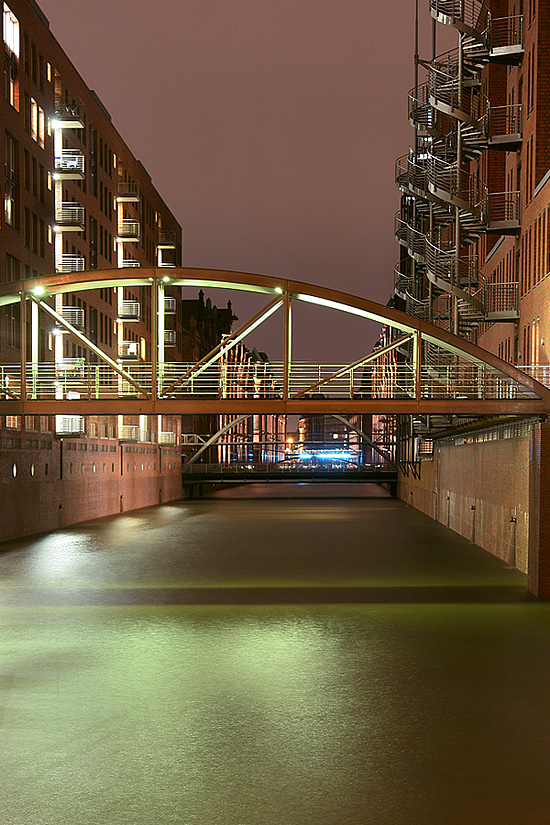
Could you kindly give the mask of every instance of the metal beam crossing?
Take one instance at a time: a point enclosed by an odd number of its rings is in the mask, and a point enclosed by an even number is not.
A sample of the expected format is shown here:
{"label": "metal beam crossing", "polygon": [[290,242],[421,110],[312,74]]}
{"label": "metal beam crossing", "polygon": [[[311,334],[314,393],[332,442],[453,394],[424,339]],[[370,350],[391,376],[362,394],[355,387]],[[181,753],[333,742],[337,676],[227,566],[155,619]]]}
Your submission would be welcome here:
{"label": "metal beam crossing", "polygon": [[[21,314],[21,342],[19,362],[0,364],[0,414],[142,414],[213,414],[240,415],[263,414],[369,414],[550,415],[550,390],[508,363],[457,336],[394,309],[346,293],[296,281],[238,272],[182,268],[156,269],[117,269],[53,275],[0,286],[0,307],[19,303]],[[198,363],[168,362],[164,348],[164,290],[167,279],[171,287],[220,288],[260,293],[272,297],[266,306]],[[113,358],[88,336],[67,322],[50,304],[58,294],[125,286],[150,288],[152,314],[151,359],[129,361],[119,342],[119,359]],[[301,363],[292,359],[292,306],[299,302],[321,306],[342,315],[342,336],[347,335],[346,318],[350,315],[383,324],[393,332],[390,345],[361,354],[347,364]],[[279,310],[282,314],[282,361],[266,365],[270,379],[253,392],[242,385],[228,355],[233,346]],[[61,361],[37,362],[40,318],[50,318],[98,357],[98,363],[82,363],[72,371]],[[30,346],[26,346],[28,323],[30,327]]]}

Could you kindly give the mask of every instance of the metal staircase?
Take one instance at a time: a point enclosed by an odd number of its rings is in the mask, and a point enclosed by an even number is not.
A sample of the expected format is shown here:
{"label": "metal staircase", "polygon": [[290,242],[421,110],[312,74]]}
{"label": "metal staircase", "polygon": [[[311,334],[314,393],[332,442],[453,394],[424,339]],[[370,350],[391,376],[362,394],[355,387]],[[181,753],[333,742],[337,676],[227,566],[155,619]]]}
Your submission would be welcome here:
{"label": "metal staircase", "polygon": [[471,252],[471,245],[485,233],[514,234],[520,229],[519,192],[492,192],[482,178],[474,162],[487,150],[515,151],[521,143],[521,105],[493,105],[482,90],[481,71],[489,62],[514,64],[519,61],[523,52],[523,16],[493,19],[488,3],[481,0],[430,0],[431,16],[442,24],[454,27],[459,33],[459,48],[437,56],[426,65],[427,78],[409,92],[408,109],[409,120],[415,129],[415,147],[396,162],[396,184],[403,194],[401,210],[396,216],[395,235],[405,253],[395,270],[395,290],[412,316],[429,320],[450,331],[472,338],[478,325],[488,320],[509,320],[517,315],[517,289],[490,289]]}

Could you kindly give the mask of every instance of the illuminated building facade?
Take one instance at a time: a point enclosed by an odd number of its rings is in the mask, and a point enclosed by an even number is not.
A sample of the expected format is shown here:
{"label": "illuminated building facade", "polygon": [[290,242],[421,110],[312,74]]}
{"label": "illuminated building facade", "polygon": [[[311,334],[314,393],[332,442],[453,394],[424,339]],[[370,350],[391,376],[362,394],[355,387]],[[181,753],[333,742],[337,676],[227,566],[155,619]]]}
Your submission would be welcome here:
{"label": "illuminated building facade", "polygon": [[[157,192],[147,171],[128,148],[96,94],[89,89],[49,29],[48,21],[34,0],[11,0],[2,3],[2,34],[4,46],[4,91],[0,104],[2,135],[0,146],[3,168],[0,243],[0,283],[29,279],[56,271],[69,275],[74,272],[146,266],[167,269],[162,311],[164,359],[180,361],[188,357],[189,331],[179,290],[169,287],[169,269],[181,264],[181,227]],[[181,419],[177,416],[4,416],[0,419],[1,483],[7,485],[3,501],[19,503],[3,511],[4,537],[29,533],[97,516],[172,499],[181,495]],[[117,287],[55,295],[51,308],[120,365],[133,365],[151,360],[151,291],[138,286]],[[53,323],[40,331],[38,362],[54,364],[59,393],[68,393],[82,366],[97,364],[97,355],[80,339]],[[0,364],[19,363],[23,337],[29,333],[29,318],[22,318],[19,304],[0,307]]]}

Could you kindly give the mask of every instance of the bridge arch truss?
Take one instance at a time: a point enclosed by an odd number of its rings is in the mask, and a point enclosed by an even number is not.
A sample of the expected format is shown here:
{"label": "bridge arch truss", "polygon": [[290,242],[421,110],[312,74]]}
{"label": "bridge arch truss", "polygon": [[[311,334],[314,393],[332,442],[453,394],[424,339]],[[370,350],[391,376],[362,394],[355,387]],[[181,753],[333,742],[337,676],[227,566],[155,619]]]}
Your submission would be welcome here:
{"label": "bridge arch truss", "polygon": [[[0,286],[0,309],[20,304],[20,360],[0,365],[0,414],[230,414],[369,414],[541,415],[550,414],[550,390],[518,369],[460,337],[394,309],[357,296],[324,287],[287,279],[230,271],[184,268],[100,269],[76,273],[59,273]],[[170,362],[165,351],[165,286],[246,291],[265,295],[265,306],[197,363]],[[68,293],[123,287],[142,287],[151,290],[151,358],[130,360],[122,349],[114,359],[61,311],[55,297]],[[359,352],[352,362],[336,366],[292,361],[292,308],[298,302],[322,306],[342,315],[342,335],[346,335],[345,317],[351,315],[388,327],[390,344]],[[235,346],[275,313],[282,314],[282,360],[268,364],[270,377],[254,394],[241,392],[228,355]],[[95,354],[94,363],[39,362],[40,328],[53,323]]]}

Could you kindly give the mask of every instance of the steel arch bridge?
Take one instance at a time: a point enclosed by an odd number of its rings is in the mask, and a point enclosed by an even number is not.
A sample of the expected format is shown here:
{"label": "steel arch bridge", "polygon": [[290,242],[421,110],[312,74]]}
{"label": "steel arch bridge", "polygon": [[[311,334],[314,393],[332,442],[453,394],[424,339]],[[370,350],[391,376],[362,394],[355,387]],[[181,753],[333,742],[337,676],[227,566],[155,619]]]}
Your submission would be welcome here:
{"label": "steel arch bridge", "polygon": [[[20,360],[0,367],[0,414],[146,414],[225,414],[229,415],[371,413],[385,414],[526,415],[550,415],[550,390],[500,358],[446,331],[394,309],[354,295],[298,281],[232,271],[184,268],[101,269],[77,273],[59,273],[0,286],[0,309],[20,305]],[[210,288],[245,291],[266,295],[264,307],[197,363],[183,363],[167,360],[165,350],[165,286],[176,287]],[[130,360],[119,344],[119,358],[114,358],[67,318],[59,303],[62,294],[119,287],[143,287],[150,290],[151,334],[150,360]],[[345,321],[349,314],[390,328],[390,344],[359,352],[352,362],[340,365],[297,362],[292,360],[292,308],[298,302],[319,305],[341,315],[343,336],[346,332]],[[242,391],[230,354],[239,342],[277,312],[281,315],[282,360],[268,364],[269,381],[263,378],[253,393]],[[95,354],[94,363],[70,364],[38,361],[40,330],[53,322]]]}

